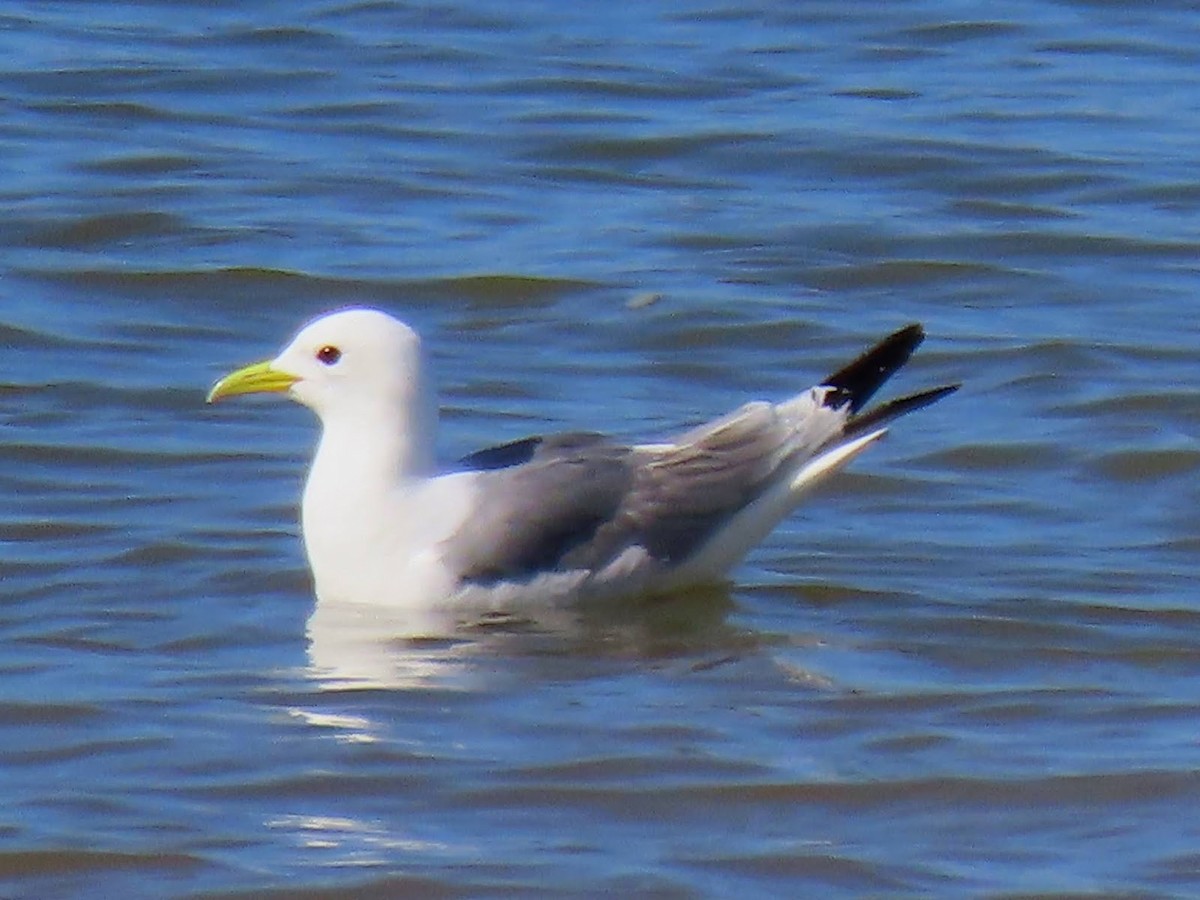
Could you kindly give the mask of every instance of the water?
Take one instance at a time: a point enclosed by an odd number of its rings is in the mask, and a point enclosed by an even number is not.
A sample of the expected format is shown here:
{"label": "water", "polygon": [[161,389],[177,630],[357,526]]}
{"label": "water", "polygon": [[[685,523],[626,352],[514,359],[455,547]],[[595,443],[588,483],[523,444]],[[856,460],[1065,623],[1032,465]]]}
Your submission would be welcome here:
{"label": "water", "polygon": [[[632,896],[1186,896],[1200,892],[1198,505],[1200,406],[1196,398],[1200,24],[1189,4],[1031,3],[745,4],[11,2],[0,12],[1,184],[0,413],[0,895],[7,897]],[[914,417],[771,535],[725,587],[661,603],[417,642],[374,642],[315,623],[294,508],[315,428],[305,411],[279,402],[203,406],[207,385],[233,366],[269,355],[309,315],[348,303],[380,305],[425,333],[442,382],[444,457],[549,428],[595,427],[626,437],[657,437],[754,397],[785,397],[899,324],[922,320],[931,337],[895,390],[962,379],[962,393]]]}

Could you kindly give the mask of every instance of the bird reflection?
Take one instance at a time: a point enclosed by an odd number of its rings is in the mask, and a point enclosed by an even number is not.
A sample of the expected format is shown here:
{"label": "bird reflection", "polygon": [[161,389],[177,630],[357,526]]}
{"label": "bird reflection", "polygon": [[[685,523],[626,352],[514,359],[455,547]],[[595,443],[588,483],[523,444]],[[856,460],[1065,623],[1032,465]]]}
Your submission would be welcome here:
{"label": "bird reflection", "polygon": [[542,661],[574,660],[695,658],[698,665],[711,666],[716,658],[746,651],[757,639],[726,621],[734,604],[726,587],[714,587],[666,596],[638,598],[620,602],[458,616],[449,611],[415,610],[382,605],[318,603],[307,623],[309,676],[325,690],[369,688],[471,690],[481,687],[480,680],[495,677],[491,665],[482,674],[476,664],[484,657],[509,656]]}

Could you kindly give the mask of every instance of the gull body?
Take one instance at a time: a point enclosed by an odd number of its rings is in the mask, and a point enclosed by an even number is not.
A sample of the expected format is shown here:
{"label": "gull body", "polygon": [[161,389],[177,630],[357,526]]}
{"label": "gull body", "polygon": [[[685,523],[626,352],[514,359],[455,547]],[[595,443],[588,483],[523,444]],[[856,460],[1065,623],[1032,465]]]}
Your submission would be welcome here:
{"label": "gull body", "polygon": [[276,358],[238,370],[215,384],[208,400],[255,392],[285,393],[316,413],[323,427],[303,493],[301,520],[305,548],[320,602],[509,611],[518,606],[672,590],[722,579],[808,492],[884,435],[887,421],[940,399],[958,386],[936,387],[863,412],[865,401],[905,362],[924,336],[916,324],[900,330],[819,384],[780,403],[753,402],[664,443],[625,446],[585,432],[535,437],[482,450],[463,459],[455,471],[440,473],[435,469],[436,406],[419,338],[408,326],[378,309],[347,309],[323,316],[307,324]]}

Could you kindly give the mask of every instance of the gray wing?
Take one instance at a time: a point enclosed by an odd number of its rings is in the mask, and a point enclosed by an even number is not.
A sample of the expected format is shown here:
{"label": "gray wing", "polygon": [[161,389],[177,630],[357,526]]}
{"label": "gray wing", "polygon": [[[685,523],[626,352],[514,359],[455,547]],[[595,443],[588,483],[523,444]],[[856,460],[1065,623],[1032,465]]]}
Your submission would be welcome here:
{"label": "gray wing", "polygon": [[615,446],[596,434],[572,434],[526,439],[475,453],[461,462],[476,473],[479,486],[478,514],[446,543],[446,556],[467,583],[527,578],[542,571],[598,572],[631,549],[640,549],[653,565],[668,566],[683,562],[738,512],[792,476],[808,461],[841,441],[927,405],[955,391],[957,384],[926,390],[867,411],[862,408],[879,387],[904,364],[925,336],[920,325],[911,325],[892,334],[814,387],[780,404],[750,403],[725,417],[689,432],[670,444],[640,447]]}
{"label": "gray wing", "polygon": [[447,543],[447,554],[465,582],[486,583],[530,577],[542,571],[597,571],[629,549],[640,547],[652,559],[666,566],[684,559],[725,521],[771,485],[783,461],[794,454],[794,429],[770,403],[751,403],[718,421],[686,434],[676,444],[642,448],[613,444],[596,435],[568,435],[517,442],[521,454],[532,448],[526,463],[478,472],[478,513]]}
{"label": "gray wing", "polygon": [[[472,454],[464,460],[477,470],[477,511],[446,544],[444,553],[463,581],[484,584],[529,577],[543,571],[561,570],[566,555],[594,537],[603,524],[611,519],[634,483],[635,464],[631,448],[609,443],[597,434],[570,434],[531,438]],[[525,461],[510,465],[498,465],[499,461],[523,457]]]}
{"label": "gray wing", "polygon": [[536,457],[544,459],[554,454],[605,442],[603,436],[592,432],[571,432],[548,436],[537,435],[481,449],[461,458],[458,462],[458,468],[477,471],[485,471],[513,467],[529,462]]}
{"label": "gray wing", "polygon": [[683,561],[730,518],[775,484],[784,463],[796,454],[795,428],[781,417],[777,408],[767,402],[749,403],[725,417],[686,434],[671,446],[638,452],[633,482],[613,516],[599,527],[593,539],[569,553],[566,560],[591,569],[600,568],[631,546],[640,546],[654,559],[669,566]]}

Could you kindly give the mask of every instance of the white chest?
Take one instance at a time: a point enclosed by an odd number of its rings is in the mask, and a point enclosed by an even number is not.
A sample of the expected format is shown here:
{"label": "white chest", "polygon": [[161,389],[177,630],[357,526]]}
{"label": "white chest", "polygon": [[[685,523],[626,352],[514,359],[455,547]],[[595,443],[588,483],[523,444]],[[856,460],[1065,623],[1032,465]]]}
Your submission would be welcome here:
{"label": "white chest", "polygon": [[472,488],[470,473],[430,479],[404,479],[394,484],[368,483],[353,478],[327,479],[315,465],[304,493],[302,523],[305,547],[320,601],[415,606],[436,605],[448,596],[454,587],[452,574],[443,567],[439,545],[460,526],[470,507]]}

